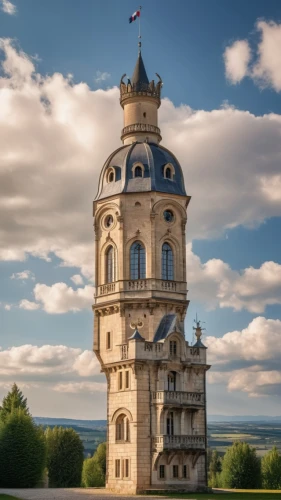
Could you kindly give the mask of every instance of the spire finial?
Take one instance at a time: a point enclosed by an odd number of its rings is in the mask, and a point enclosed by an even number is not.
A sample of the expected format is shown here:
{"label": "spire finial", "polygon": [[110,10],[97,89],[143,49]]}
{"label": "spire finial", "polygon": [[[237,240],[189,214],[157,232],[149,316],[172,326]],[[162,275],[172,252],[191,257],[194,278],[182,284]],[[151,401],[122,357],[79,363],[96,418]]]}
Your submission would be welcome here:
{"label": "spire finial", "polygon": [[[139,50],[138,51],[140,55],[141,51],[141,27],[140,14],[138,17],[139,27],[139,31],[138,40],[139,38],[138,44],[138,48]],[[139,12],[141,13],[142,6],[139,7]]]}

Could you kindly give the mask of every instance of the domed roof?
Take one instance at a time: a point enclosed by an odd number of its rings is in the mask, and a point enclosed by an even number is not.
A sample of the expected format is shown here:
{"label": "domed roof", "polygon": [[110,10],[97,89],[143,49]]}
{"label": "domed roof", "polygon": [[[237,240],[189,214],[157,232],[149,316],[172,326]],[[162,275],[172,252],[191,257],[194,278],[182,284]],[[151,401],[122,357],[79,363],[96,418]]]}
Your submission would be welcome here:
{"label": "domed roof", "polygon": [[[124,145],[112,153],[105,163],[100,175],[98,191],[96,200],[127,192],[142,192],[155,191],[186,196],[183,175],[181,167],[178,161],[172,153],[164,147],[154,143],[138,142],[128,145]],[[137,165],[141,166],[142,176],[136,176],[134,170]],[[138,174],[141,174],[139,169]]]}

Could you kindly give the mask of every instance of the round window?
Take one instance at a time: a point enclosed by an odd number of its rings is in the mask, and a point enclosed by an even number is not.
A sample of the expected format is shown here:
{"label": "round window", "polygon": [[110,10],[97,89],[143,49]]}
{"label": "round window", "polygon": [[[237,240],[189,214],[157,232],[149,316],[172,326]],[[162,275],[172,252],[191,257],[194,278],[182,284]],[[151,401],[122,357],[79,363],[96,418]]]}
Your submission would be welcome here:
{"label": "round window", "polygon": [[165,210],[163,214],[165,221],[169,223],[173,222],[174,219],[174,215],[172,211],[170,210]]}
{"label": "round window", "polygon": [[108,215],[105,219],[105,227],[110,228],[113,223],[113,219],[112,215]]}

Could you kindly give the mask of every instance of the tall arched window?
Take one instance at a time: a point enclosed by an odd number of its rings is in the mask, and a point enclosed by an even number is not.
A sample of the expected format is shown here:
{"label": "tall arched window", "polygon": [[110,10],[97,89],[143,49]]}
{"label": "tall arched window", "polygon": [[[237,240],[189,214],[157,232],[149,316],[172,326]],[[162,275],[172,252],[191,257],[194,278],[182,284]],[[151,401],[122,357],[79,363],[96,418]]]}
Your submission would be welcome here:
{"label": "tall arched window", "polygon": [[114,248],[111,246],[109,246],[106,252],[106,283],[111,283],[115,281],[115,259]]}
{"label": "tall arched window", "polygon": [[137,241],[132,244],[130,251],[130,278],[135,280],[136,279],[145,279],[146,277],[146,260],[145,249],[143,245],[140,241]]}
{"label": "tall arched window", "polygon": [[174,278],[174,265],[173,252],[171,247],[168,243],[164,243],[162,247],[162,279],[165,280],[173,280]]}
{"label": "tall arched window", "polygon": [[121,414],[116,421],[116,441],[129,441],[130,439],[130,426],[129,419],[123,414]]}
{"label": "tall arched window", "polygon": [[176,372],[173,371],[168,373],[168,391],[176,391]]}

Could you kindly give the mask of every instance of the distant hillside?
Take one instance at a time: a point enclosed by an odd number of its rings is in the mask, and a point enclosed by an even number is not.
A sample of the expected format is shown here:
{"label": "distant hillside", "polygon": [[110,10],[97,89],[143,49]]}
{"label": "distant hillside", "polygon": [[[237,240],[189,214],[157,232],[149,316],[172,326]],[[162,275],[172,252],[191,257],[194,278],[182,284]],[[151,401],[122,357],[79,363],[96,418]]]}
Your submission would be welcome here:
{"label": "distant hillside", "polygon": [[57,426],[80,427],[84,428],[102,430],[106,430],[107,422],[106,420],[81,420],[61,418],[41,417],[34,417],[35,422],[40,425],[49,426]]}
{"label": "distant hillside", "polygon": [[208,415],[207,419],[209,423],[210,422],[264,422],[281,423],[281,416],[267,416],[263,415],[249,416],[237,416],[212,415]]}

